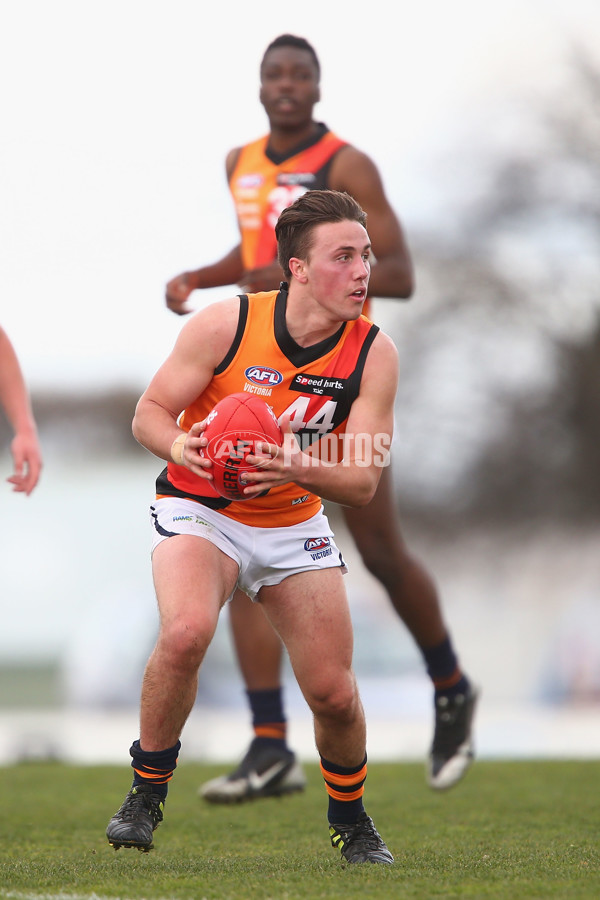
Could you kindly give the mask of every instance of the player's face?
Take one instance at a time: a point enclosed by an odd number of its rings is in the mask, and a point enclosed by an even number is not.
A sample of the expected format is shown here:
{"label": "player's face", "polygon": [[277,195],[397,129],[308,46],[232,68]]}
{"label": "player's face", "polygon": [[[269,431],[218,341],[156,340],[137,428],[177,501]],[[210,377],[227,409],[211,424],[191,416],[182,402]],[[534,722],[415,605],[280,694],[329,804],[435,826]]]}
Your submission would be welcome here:
{"label": "player's face", "polygon": [[306,260],[301,263],[299,274],[303,277],[312,297],[318,304],[335,318],[341,321],[350,321],[359,317],[366,299],[370,272],[370,241],[367,231],[360,223],[353,221],[319,224],[312,233],[312,245]]}
{"label": "player's face", "polygon": [[320,98],[318,72],[310,52],[292,47],[277,47],[268,53],[262,66],[260,97],[272,127],[287,128],[296,128],[305,124],[311,120],[314,105]]}

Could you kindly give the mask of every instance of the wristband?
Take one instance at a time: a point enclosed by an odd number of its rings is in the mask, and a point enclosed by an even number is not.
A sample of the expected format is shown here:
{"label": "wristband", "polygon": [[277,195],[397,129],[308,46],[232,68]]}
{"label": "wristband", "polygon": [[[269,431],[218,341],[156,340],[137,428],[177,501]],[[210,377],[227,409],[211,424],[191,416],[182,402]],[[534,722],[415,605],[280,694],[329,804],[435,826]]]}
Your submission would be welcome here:
{"label": "wristband", "polygon": [[178,465],[183,465],[183,446],[187,437],[187,433],[180,433],[172,443],[170,451],[171,459]]}

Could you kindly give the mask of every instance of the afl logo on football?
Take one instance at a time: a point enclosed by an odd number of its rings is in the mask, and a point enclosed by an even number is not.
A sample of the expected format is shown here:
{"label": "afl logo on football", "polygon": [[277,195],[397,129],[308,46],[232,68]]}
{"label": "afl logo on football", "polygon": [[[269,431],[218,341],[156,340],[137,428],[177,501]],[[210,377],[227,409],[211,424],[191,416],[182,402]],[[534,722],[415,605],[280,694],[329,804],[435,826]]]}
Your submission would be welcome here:
{"label": "afl logo on football", "polygon": [[283,381],[283,375],[278,371],[270,367],[257,365],[248,367],[245,371],[245,376],[247,380],[256,385],[261,386],[275,386],[279,384]]}
{"label": "afl logo on football", "polygon": [[321,551],[326,548],[330,546],[330,541],[329,537],[319,537],[315,538],[307,539],[304,544],[304,549],[310,552]]}

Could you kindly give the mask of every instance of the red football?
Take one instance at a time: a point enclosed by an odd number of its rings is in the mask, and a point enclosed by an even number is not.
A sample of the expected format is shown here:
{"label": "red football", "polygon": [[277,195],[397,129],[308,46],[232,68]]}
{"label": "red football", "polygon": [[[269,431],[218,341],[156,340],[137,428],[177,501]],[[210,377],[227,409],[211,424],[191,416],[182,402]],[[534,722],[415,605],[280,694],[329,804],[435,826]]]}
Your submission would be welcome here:
{"label": "red football", "polygon": [[246,485],[239,480],[244,473],[258,471],[260,467],[245,464],[246,457],[255,452],[255,442],[266,442],[280,446],[283,440],[281,431],[276,418],[270,406],[262,399],[251,394],[241,392],[229,395],[217,403],[207,418],[208,423],[203,435],[208,438],[208,444],[203,453],[212,460],[213,487],[219,495],[229,500],[243,500],[248,499],[242,492]]}

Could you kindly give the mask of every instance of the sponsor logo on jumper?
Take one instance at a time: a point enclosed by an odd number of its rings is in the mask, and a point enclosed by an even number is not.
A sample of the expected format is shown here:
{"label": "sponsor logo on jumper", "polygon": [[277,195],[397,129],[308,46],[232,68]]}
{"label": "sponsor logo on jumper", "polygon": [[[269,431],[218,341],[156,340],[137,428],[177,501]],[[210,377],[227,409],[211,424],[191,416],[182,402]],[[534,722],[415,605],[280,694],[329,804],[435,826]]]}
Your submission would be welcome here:
{"label": "sponsor logo on jumper", "polygon": [[347,379],[341,378],[333,378],[321,375],[312,375],[308,373],[303,374],[299,373],[293,379],[290,386],[290,390],[295,390],[307,394],[325,395],[333,397],[339,396],[345,390],[347,383]]}
{"label": "sponsor logo on jumper", "polygon": [[311,186],[316,180],[316,175],[310,172],[304,173],[290,173],[279,173],[277,177],[277,185],[300,185]]}
{"label": "sponsor logo on jumper", "polygon": [[244,374],[246,379],[253,384],[262,387],[273,387],[280,384],[283,380],[283,375],[277,370],[270,367],[258,365],[247,367]]}
{"label": "sponsor logo on jumper", "polygon": [[329,537],[318,537],[307,539],[304,544],[304,548],[310,555],[313,560],[317,560],[332,555],[332,549]]}
{"label": "sponsor logo on jumper", "polygon": [[293,498],[291,505],[295,505],[300,504],[306,502],[309,498],[309,494],[306,494],[302,496],[294,499]]}

